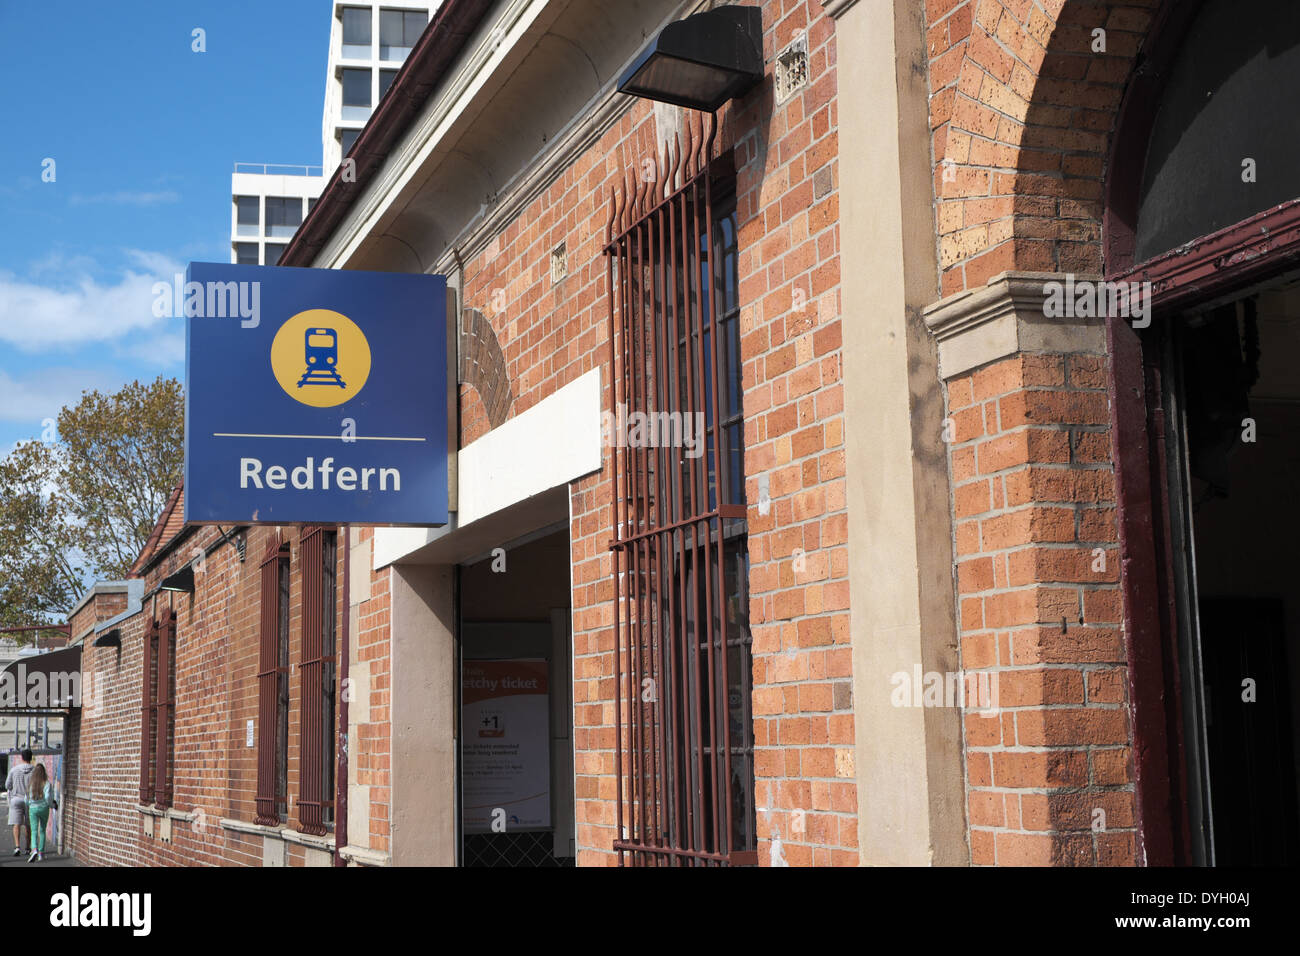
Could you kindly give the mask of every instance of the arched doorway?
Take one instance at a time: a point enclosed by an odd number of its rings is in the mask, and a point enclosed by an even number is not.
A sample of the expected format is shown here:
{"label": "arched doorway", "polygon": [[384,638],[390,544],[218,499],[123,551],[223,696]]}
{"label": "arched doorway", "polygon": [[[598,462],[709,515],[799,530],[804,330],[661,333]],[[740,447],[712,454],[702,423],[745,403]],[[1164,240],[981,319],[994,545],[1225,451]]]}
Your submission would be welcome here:
{"label": "arched doorway", "polygon": [[1230,0],[1167,3],[1126,92],[1106,169],[1105,275],[1150,298],[1150,324],[1137,330],[1124,319],[1108,320],[1114,367],[1114,429],[1133,696],[1134,747],[1146,858],[1151,863],[1258,864],[1300,861],[1300,798],[1295,787],[1300,759],[1300,651],[1300,559],[1291,543],[1300,530],[1293,486],[1300,472],[1300,130],[1279,111],[1300,93],[1300,9],[1290,0],[1259,0],[1247,15]]}

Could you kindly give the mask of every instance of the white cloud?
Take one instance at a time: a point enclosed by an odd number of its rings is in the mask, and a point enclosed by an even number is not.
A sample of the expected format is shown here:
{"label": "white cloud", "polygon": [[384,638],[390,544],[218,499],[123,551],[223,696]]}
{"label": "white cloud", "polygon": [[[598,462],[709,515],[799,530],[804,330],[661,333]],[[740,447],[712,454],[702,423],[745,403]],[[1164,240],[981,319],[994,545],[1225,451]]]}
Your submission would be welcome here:
{"label": "white cloud", "polygon": [[120,354],[161,369],[170,369],[183,363],[185,359],[186,338],[182,327],[174,330],[151,335],[147,340],[138,341],[117,350]]}
{"label": "white cloud", "polygon": [[92,258],[83,254],[67,255],[60,251],[51,251],[43,257],[32,262],[27,269],[28,275],[33,276],[70,274],[87,275],[98,269],[98,263]]}
{"label": "white cloud", "polygon": [[147,206],[172,203],[180,201],[180,194],[172,190],[152,191],[119,191],[86,195],[74,194],[69,197],[69,203],[74,206],[100,204]]}
{"label": "white cloud", "polygon": [[141,268],[163,277],[170,282],[175,272],[185,272],[185,266],[166,254],[144,250],[132,249],[126,249],[125,252],[129,259]]}
{"label": "white cloud", "polygon": [[45,419],[56,419],[60,410],[65,406],[76,403],[84,390],[97,388],[101,390],[114,386],[115,382],[102,371],[70,368],[43,368],[19,379],[0,369],[0,421],[29,425],[32,429],[32,437],[39,438]]}
{"label": "white cloud", "polygon": [[[157,335],[180,331],[178,319],[158,318],[153,314],[153,284],[160,281],[171,285],[174,274],[185,272],[182,264],[160,254],[129,249],[128,255],[135,266],[121,271],[116,279],[103,281],[91,277],[91,265],[83,260],[68,261],[65,268],[52,273],[47,267],[38,271],[43,280],[48,275],[52,281],[37,283],[0,272],[0,341],[30,353],[59,349],[74,349],[97,343],[128,345],[126,337],[142,333]],[[167,329],[168,323],[177,323],[176,329]]]}

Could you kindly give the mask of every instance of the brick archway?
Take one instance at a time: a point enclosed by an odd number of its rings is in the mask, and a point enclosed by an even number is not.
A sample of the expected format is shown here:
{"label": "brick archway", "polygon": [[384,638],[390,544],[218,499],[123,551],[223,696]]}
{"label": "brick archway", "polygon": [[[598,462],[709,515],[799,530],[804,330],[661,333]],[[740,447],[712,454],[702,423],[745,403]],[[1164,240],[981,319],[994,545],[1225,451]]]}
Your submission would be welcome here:
{"label": "brick archway", "polygon": [[1110,361],[1103,320],[1089,316],[1047,322],[1043,299],[1050,279],[1066,274],[1101,277],[1107,160],[1124,97],[1162,0],[928,0],[927,36],[940,301],[926,310],[926,321],[938,342],[950,432],[948,438],[961,666],[965,672],[988,670],[1001,681],[996,718],[965,709],[964,744],[971,861],[977,865],[1127,865],[1152,861],[1143,839],[1134,766],[1129,687],[1130,651],[1125,636],[1109,399]]}
{"label": "brick archway", "polygon": [[500,425],[509,417],[514,398],[505,356],[490,320],[480,311],[466,307],[462,313],[459,352],[459,383],[464,387],[461,394],[462,444],[467,444]]}
{"label": "brick archway", "polygon": [[1102,271],[1103,182],[1110,138],[1123,95],[1160,0],[927,0],[927,28],[940,282],[943,296],[983,286],[992,275],[1011,270],[1099,275]]}

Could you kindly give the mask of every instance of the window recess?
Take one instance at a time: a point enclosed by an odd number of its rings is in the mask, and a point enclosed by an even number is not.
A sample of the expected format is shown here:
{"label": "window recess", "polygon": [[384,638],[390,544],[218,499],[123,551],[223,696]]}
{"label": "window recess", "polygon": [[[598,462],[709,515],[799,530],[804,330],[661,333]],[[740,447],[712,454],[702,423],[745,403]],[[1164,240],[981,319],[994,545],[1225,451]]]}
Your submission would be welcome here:
{"label": "window recess", "polygon": [[687,124],[685,142],[675,142],[655,165],[652,183],[637,172],[611,198],[607,237],[614,422],[622,422],[613,448],[614,564],[616,583],[616,752],[618,852],[621,865],[733,865],[757,863],[754,800],[751,639],[748,623],[748,571],[738,317],[739,313],[734,178],[723,159],[710,164],[717,120],[708,114]]}

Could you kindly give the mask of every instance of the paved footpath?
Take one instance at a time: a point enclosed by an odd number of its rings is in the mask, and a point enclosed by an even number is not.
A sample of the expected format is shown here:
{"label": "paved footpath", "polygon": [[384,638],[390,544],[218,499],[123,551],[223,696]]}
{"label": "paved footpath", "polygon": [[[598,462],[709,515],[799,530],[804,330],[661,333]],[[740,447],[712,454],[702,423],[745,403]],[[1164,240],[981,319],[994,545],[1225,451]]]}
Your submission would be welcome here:
{"label": "paved footpath", "polygon": [[13,855],[14,844],[12,836],[12,828],[4,822],[7,818],[7,807],[0,823],[4,823],[3,830],[0,834],[0,867],[37,867],[72,867],[81,865],[69,855],[61,855],[56,852],[56,847],[52,846],[47,837],[47,848],[44,859],[39,862],[27,863],[27,852],[17,856]]}

